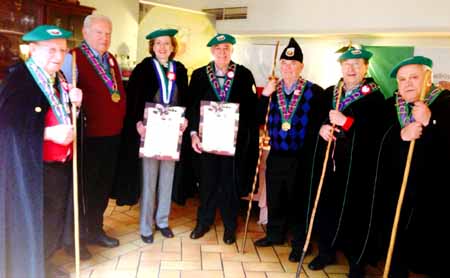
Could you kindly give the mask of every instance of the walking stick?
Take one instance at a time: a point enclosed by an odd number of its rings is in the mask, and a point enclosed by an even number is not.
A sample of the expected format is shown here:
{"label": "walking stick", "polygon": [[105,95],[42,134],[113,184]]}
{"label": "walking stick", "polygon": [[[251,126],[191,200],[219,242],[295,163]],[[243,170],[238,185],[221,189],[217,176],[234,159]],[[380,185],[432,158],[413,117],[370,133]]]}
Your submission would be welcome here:
{"label": "walking stick", "polygon": [[[406,190],[409,173],[416,140],[415,139],[410,142],[403,178],[398,200],[396,210],[394,221],[391,234],[389,247],[384,270],[383,274],[383,278],[388,278],[389,273],[390,269],[395,242],[397,233],[398,223],[399,223],[401,210]],[[424,78],[422,88],[419,99],[422,102],[426,94],[427,86],[427,82],[431,75],[431,70],[426,70]]]}
{"label": "walking stick", "polygon": [[[328,142],[324,159],[323,164],[321,175],[317,191],[313,209],[312,210],[311,217],[309,223],[308,230],[302,253],[297,269],[296,274],[296,278],[299,278],[301,273],[302,267],[303,262],[305,258],[307,250],[309,246],[311,236],[314,222],[317,209],[322,189],[326,171],[329,157],[330,147],[331,149],[331,144],[333,140],[333,136],[330,136]],[[338,86],[338,91],[335,111],[339,111],[340,100],[342,94],[343,80]],[[334,123],[331,130],[331,135],[332,135],[336,126]]]}
{"label": "walking stick", "polygon": [[[75,256],[75,260],[76,278],[80,278],[80,253],[79,230],[79,226],[78,187],[78,178],[77,155],[77,110],[75,105],[72,105],[72,122],[74,130],[73,149],[73,161],[72,165],[73,171],[73,196],[74,218],[74,236]],[[72,85],[74,89],[77,83],[76,68],[76,53],[74,50],[72,53]]]}
{"label": "walking stick", "polygon": [[[252,202],[254,197],[254,193],[256,185],[262,154],[263,149],[268,147],[270,138],[268,138],[267,131],[267,124],[270,107],[271,96],[269,97],[269,101],[265,117],[265,121],[263,129],[263,134],[259,136],[259,151],[257,163],[251,191],[249,200],[248,207],[245,224],[243,242],[242,246],[241,253],[245,253],[245,248],[247,236],[249,219],[252,206]],[[275,48],[272,70],[270,79],[275,79],[275,70],[276,66],[277,56],[279,45],[279,41],[277,41]]]}

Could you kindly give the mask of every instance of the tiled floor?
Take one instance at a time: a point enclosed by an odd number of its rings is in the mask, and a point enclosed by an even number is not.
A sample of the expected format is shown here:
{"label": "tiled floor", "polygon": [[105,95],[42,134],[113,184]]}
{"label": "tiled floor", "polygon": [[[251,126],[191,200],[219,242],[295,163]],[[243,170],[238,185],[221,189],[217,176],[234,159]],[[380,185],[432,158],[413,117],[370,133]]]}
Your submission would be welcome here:
{"label": "tiled floor", "polygon": [[[173,204],[170,219],[170,225],[176,237],[170,239],[164,239],[158,231],[154,235],[155,240],[153,244],[144,244],[140,238],[139,227],[139,206],[127,207],[117,207],[112,200],[105,214],[105,229],[107,233],[120,239],[120,246],[111,249],[95,246],[88,247],[93,255],[92,260],[81,262],[81,278],[150,278],[154,277],[167,278],[197,278],[234,277],[261,278],[283,278],[294,277],[298,265],[287,260],[290,250],[289,245],[262,248],[253,246],[254,240],[264,236],[264,230],[262,225],[256,224],[256,217],[251,217],[246,249],[243,254],[239,252],[242,244],[244,225],[243,220],[246,215],[241,215],[239,226],[237,244],[227,245],[222,242],[223,228],[222,222],[218,219],[215,226],[202,238],[195,240],[190,239],[189,235],[195,224],[197,201],[192,199],[183,207]],[[326,267],[324,271],[311,271],[304,264],[302,277],[319,278],[347,278],[348,267],[343,257],[338,255],[338,264]],[[67,271],[74,272],[74,260],[60,250],[53,259],[55,263]],[[368,277],[381,277],[380,269],[369,269]],[[305,263],[309,262],[313,256],[306,256]]]}

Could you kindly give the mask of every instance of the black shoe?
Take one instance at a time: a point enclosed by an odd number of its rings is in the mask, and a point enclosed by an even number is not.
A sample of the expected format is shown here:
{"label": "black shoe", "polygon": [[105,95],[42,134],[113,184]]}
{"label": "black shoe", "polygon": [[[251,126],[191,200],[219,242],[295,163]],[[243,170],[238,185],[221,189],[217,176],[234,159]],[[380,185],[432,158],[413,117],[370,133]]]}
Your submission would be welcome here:
{"label": "black shoe", "polygon": [[254,245],[260,247],[266,247],[274,245],[281,245],[285,242],[279,241],[273,241],[268,238],[269,237],[264,237],[254,242]]}
{"label": "black shoe", "polygon": [[289,258],[288,258],[290,262],[299,262],[301,257],[301,249],[297,248],[292,248],[292,249],[289,255]]}
{"label": "black shoe", "polygon": [[102,232],[90,238],[88,242],[92,244],[99,245],[99,246],[108,247],[110,248],[119,246],[120,243],[118,239],[110,237],[103,232]]}
{"label": "black shoe", "polygon": [[314,258],[308,265],[308,268],[312,270],[321,270],[328,265],[334,263],[335,261],[335,256],[329,255],[328,254],[326,255],[320,254]]}
{"label": "black shoe", "polygon": [[209,231],[209,227],[206,227],[201,225],[197,225],[191,233],[190,236],[191,239],[197,239],[203,237],[205,233],[207,233]]}
{"label": "black shoe", "polygon": [[229,245],[234,243],[236,242],[236,238],[234,230],[233,232],[228,230],[225,230],[223,238],[224,243]]}
{"label": "black shoe", "polygon": [[148,236],[141,235],[141,238],[144,243],[148,243],[149,244],[153,243],[154,239],[152,234]]}
{"label": "black shoe", "polygon": [[53,264],[51,263],[46,263],[46,278],[70,278],[70,274],[60,269]]}
{"label": "black shoe", "polygon": [[[92,258],[92,255],[89,251],[86,245],[82,244],[80,244],[80,260],[88,260]],[[67,255],[72,256],[70,257],[75,257],[75,247],[72,245],[67,245],[63,247]]]}
{"label": "black shoe", "polygon": [[160,230],[161,233],[164,237],[169,238],[173,238],[174,236],[173,232],[172,231],[169,227],[163,228],[159,228],[161,227],[156,226],[156,230]]}

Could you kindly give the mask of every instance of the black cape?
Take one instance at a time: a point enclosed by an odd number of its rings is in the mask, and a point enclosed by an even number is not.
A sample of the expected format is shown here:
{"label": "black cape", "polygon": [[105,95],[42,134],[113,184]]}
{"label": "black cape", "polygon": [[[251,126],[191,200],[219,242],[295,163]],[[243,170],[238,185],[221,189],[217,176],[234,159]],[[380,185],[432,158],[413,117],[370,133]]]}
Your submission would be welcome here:
{"label": "black cape", "polygon": [[[159,102],[159,83],[153,66],[152,57],[148,57],[136,66],[131,75],[126,88],[127,96],[127,107],[123,129],[121,135],[121,144],[119,154],[119,160],[116,178],[113,191],[113,198],[117,199],[117,205],[134,205],[139,201],[141,186],[141,161],[139,157],[140,136],[137,132],[136,127],[137,122],[143,120],[144,109],[146,102]],[[188,83],[187,71],[182,63],[176,61],[176,91],[174,97],[174,105],[186,106],[188,101],[186,98]],[[183,141],[183,146],[189,143],[184,136]],[[181,183],[174,191],[180,191]],[[180,167],[176,167],[179,172]]]}
{"label": "black cape", "polygon": [[44,116],[49,107],[48,102],[24,64],[22,63],[14,67],[0,87],[0,213],[0,277],[17,278],[27,277],[34,278],[44,278],[43,224],[43,160],[42,156],[44,127]]}
{"label": "black cape", "polygon": [[[385,99],[380,90],[376,89],[369,94],[355,101],[349,105],[341,112],[345,115],[355,120],[348,131],[341,130],[340,134],[334,134],[337,138],[336,143],[332,144],[317,214],[317,226],[320,244],[333,248],[342,249],[352,264],[372,262],[372,247],[366,245],[373,233],[372,229],[374,204],[373,199],[376,193],[373,183],[376,162],[377,148],[382,135],[382,119],[385,108]],[[314,160],[316,167],[314,171],[315,175],[312,181],[318,184],[323,163],[326,141],[320,138],[320,151]],[[329,98],[329,109],[333,109],[331,105],[333,93],[335,86],[331,86],[325,92]],[[366,78],[363,85],[375,82],[370,78]]]}
{"label": "black cape", "polygon": [[[258,137],[259,135],[256,109],[258,99],[256,93],[256,88],[254,78],[250,70],[241,65],[237,64],[234,78],[228,102],[239,103],[239,123],[234,161],[235,169],[233,179],[240,196],[246,196],[250,193],[255,172],[258,153]],[[194,99],[193,105],[188,109],[187,114],[189,121],[188,132],[193,131],[198,131],[200,119],[200,100],[215,101],[220,101],[215,94],[206,72],[206,65],[195,70],[192,74],[189,86],[189,96]]]}
{"label": "black cape", "polygon": [[[450,91],[443,91],[429,107],[432,113],[429,125],[423,129],[422,136],[416,140],[406,191],[401,213],[391,270],[397,267],[405,267],[415,272],[431,274],[435,277],[444,277],[444,273],[447,257],[439,255],[444,251],[442,246],[448,242],[445,224],[449,210],[447,188],[450,184],[448,180],[448,174],[450,162]],[[380,195],[377,201],[377,213],[378,227],[383,254],[386,255],[391,233],[394,216],[401,186],[410,142],[402,141],[400,135],[400,126],[395,105],[395,95],[388,100],[389,108],[386,129],[379,153],[379,160],[376,184],[380,189]]]}

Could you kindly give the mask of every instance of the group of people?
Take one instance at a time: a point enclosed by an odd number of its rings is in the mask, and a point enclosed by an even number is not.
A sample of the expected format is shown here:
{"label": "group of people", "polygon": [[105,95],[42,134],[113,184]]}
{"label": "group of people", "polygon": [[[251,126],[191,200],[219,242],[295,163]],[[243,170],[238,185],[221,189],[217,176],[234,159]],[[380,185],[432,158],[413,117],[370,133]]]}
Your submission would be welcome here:
{"label": "group of people", "polygon": [[[235,243],[240,198],[250,193],[258,152],[259,125],[267,125],[270,148],[266,169],[268,215],[267,234],[253,244],[262,247],[285,243],[289,230],[292,235],[290,261],[299,262],[305,239],[327,142],[331,140],[330,160],[326,166],[325,180],[313,232],[318,241],[319,253],[307,266],[315,271],[335,262],[337,250],[341,250],[349,260],[351,278],[363,277],[365,265],[378,261],[386,251],[409,143],[417,140],[393,262],[391,277],[408,278],[408,271],[425,273],[433,277],[442,277],[443,257],[434,257],[444,236],[442,224],[436,220],[444,217],[444,174],[450,158],[449,91],[433,85],[426,72],[431,71],[432,63],[427,57],[415,56],[403,61],[392,70],[391,77],[397,79],[398,89],[390,99],[385,100],[380,88],[372,78],[366,77],[371,53],[363,49],[350,48],[338,58],[343,76],[335,86],[325,89],[302,77],[303,51],[292,37],[280,57],[281,78],[271,77],[259,98],[251,71],[231,59],[236,38],[228,34],[217,34],[207,43],[213,58],[211,62],[193,72],[189,82],[186,67],[175,59],[177,46],[176,29],[158,29],[147,35],[150,55],[134,68],[125,90],[117,60],[109,51],[112,31],[111,19],[101,15],[91,15],[85,18],[82,32],[84,41],[69,52],[67,41],[72,32],[50,25],[40,25],[22,37],[30,43],[30,59],[12,67],[0,88],[0,202],[0,277],[65,277],[66,273],[50,264],[51,255],[62,246],[68,254],[74,255],[72,181],[72,156],[75,124],[79,127],[78,139],[82,172],[81,259],[90,259],[86,243],[116,248],[120,241],[106,234],[102,218],[111,195],[121,204],[134,204],[140,198],[140,231],[142,240],[151,245],[155,229],[168,238],[175,236],[168,225],[174,179],[177,165],[175,161],[139,156],[139,148],[147,133],[144,118],[146,103],[158,103],[164,107],[181,106],[186,108],[185,119],[179,128],[184,137],[180,156],[195,156],[196,160],[185,165],[195,168],[198,175],[200,204],[197,215],[197,223],[189,237],[193,239],[202,238],[214,223],[216,210],[220,209],[224,227],[223,241],[227,244]],[[234,156],[222,155],[203,150],[201,131],[201,101],[239,104]],[[425,98],[419,99],[421,90],[425,92]]]}

